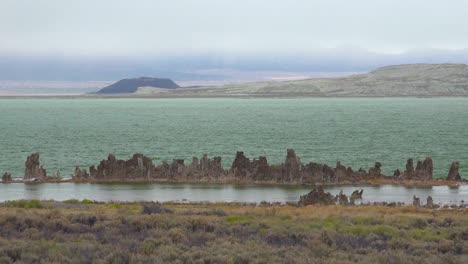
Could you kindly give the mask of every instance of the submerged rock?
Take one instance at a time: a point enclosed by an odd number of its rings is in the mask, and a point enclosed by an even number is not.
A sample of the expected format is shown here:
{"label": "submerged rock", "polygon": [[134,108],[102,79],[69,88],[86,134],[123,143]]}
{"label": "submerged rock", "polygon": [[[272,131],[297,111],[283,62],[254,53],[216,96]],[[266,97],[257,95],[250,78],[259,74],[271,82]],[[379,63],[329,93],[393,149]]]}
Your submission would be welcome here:
{"label": "submerged rock", "polygon": [[357,190],[353,191],[353,192],[350,197],[354,200],[361,199],[362,199],[363,191],[363,189],[360,190],[362,191]]}
{"label": "submerged rock", "polygon": [[[337,200],[339,205],[348,205],[349,203],[349,201],[347,195],[343,194],[343,193],[342,189],[338,195],[337,195],[335,199]],[[354,199],[353,202],[354,204]]]}
{"label": "submerged rock", "polygon": [[428,196],[426,202],[426,207],[430,208],[434,208],[435,206],[433,200],[434,199],[430,196]]}
{"label": "submerged rock", "polygon": [[334,196],[328,192],[325,192],[321,186],[317,188],[316,188],[307,194],[300,197],[298,204],[303,206],[317,204],[329,205],[336,204],[336,200]]}
{"label": "submerged rock", "polygon": [[75,169],[74,174],[72,178],[75,179],[85,179],[89,178],[90,175],[89,174],[86,170],[86,169],[81,170],[79,167],[75,167]]}
{"label": "submerged rock", "polygon": [[413,206],[420,207],[421,205],[420,198],[419,198],[414,195],[413,198]]}
{"label": "submerged rock", "polygon": [[10,173],[6,172],[5,172],[2,177],[2,182],[12,182],[12,177]]}
{"label": "submerged rock", "polygon": [[54,175],[48,177],[49,179],[53,179],[58,180],[62,179],[62,177],[60,171],[61,170],[57,170],[57,172],[53,174]]}
{"label": "submerged rock", "polygon": [[47,176],[46,171],[40,164],[39,157],[40,159],[39,153],[34,153],[27,157],[27,159],[25,163],[25,174],[24,179],[28,179],[39,178],[37,179],[46,178]]}
{"label": "submerged rock", "polygon": [[458,161],[453,161],[451,165],[448,173],[447,180],[456,181],[461,181],[461,176],[459,173],[459,169],[460,165]]}

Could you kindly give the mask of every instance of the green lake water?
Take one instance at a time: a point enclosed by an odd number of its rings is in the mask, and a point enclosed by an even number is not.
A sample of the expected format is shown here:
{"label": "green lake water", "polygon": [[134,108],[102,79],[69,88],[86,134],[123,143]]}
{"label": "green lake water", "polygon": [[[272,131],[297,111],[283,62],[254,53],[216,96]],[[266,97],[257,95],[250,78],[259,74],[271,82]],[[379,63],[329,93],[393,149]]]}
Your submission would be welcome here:
{"label": "green lake water", "polygon": [[158,163],[165,159],[183,158],[190,162],[192,156],[201,157],[203,153],[213,156],[221,156],[225,167],[229,167],[237,150],[243,150],[248,157],[267,156],[269,163],[281,163],[284,159],[287,148],[293,148],[304,163],[312,161],[334,165],[338,161],[355,169],[362,167],[368,169],[377,161],[382,162],[384,172],[389,174],[396,168],[403,169],[408,158],[422,159],[430,155],[434,161],[434,173],[436,177],[445,177],[452,160],[460,160],[462,176],[468,177],[468,98],[354,98],[349,99],[0,99],[0,172],[8,171],[18,178],[23,176],[26,156],[34,152],[41,153],[41,162],[50,174],[58,170],[64,175],[71,175],[75,166],[87,167],[97,164],[110,153],[116,154],[118,158],[127,159],[134,153],[139,152],[151,157]]}

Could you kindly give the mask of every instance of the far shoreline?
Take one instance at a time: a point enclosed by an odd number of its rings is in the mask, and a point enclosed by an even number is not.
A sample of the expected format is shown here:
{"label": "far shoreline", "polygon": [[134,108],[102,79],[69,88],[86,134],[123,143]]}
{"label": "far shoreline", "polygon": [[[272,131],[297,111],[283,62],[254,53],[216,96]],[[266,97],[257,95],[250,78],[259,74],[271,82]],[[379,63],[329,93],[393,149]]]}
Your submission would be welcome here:
{"label": "far shoreline", "polygon": [[468,96],[464,95],[455,95],[433,96],[403,96],[399,95],[393,96],[307,96],[301,95],[303,96],[265,95],[249,95],[241,96],[237,95],[233,96],[221,96],[217,95],[209,96],[171,96],[149,95],[134,95],[130,94],[108,95],[90,95],[82,94],[80,95],[0,95],[0,99],[383,99],[387,98],[396,99],[443,99],[460,98],[466,99]]}
{"label": "far shoreline", "polygon": [[26,180],[22,178],[13,178],[13,181],[9,182],[0,182],[4,184],[41,184],[52,183],[97,184],[139,184],[143,185],[148,184],[179,184],[202,185],[206,184],[211,185],[230,185],[247,186],[270,187],[289,187],[293,188],[304,187],[309,187],[313,188],[318,186],[327,187],[371,187],[394,186],[421,188],[428,188],[436,186],[446,186],[452,188],[457,188],[460,186],[468,185],[468,179],[463,179],[460,181],[452,181],[441,178],[435,178],[431,180],[422,181],[420,180],[405,180],[379,179],[364,181],[352,182],[318,183],[298,183],[292,182],[288,183],[282,182],[241,180],[237,179],[207,180],[168,179],[153,179],[149,180],[135,179],[86,179],[88,180],[67,178],[61,179],[48,179]]}

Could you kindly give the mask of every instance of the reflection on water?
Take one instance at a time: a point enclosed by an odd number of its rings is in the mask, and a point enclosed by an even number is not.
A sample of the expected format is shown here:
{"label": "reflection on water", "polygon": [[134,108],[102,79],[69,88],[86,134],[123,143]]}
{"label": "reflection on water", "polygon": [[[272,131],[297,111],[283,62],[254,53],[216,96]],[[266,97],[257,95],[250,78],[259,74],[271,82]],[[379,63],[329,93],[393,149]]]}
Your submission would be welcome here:
{"label": "reflection on water", "polygon": [[[310,191],[311,186],[267,186],[223,184],[171,184],[167,183],[161,184],[102,184],[80,183],[44,183],[42,184],[0,184],[0,201],[23,199],[55,200],[60,201],[71,199],[88,199],[100,201],[189,201],[196,202],[200,201],[217,202],[258,202],[262,201],[275,202],[297,202],[300,196]],[[342,191],[348,195],[357,189],[364,189],[363,202],[393,202],[400,202],[411,203],[413,195],[421,197],[423,201],[430,195],[438,203],[459,203],[463,201],[468,201],[468,184],[456,187],[443,186],[423,187],[408,187],[388,185],[381,186],[361,186],[328,187],[324,189],[335,195]]]}

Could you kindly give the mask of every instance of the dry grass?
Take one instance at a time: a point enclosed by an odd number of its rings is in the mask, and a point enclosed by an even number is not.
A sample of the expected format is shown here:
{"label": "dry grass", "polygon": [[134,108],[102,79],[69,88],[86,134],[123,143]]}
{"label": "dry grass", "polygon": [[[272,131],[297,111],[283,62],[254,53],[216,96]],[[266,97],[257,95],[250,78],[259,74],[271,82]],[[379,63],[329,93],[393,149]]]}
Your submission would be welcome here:
{"label": "dry grass", "polygon": [[263,206],[218,203],[208,204],[150,204],[143,215],[143,203],[110,203],[98,204],[87,201],[69,201],[65,203],[34,201],[30,207],[27,201],[17,203],[5,203],[0,205],[0,263],[219,263],[413,263],[417,261],[424,263],[466,263],[468,259],[468,210],[431,210],[422,208],[365,206],[360,207],[318,206],[299,207],[287,205]]}

